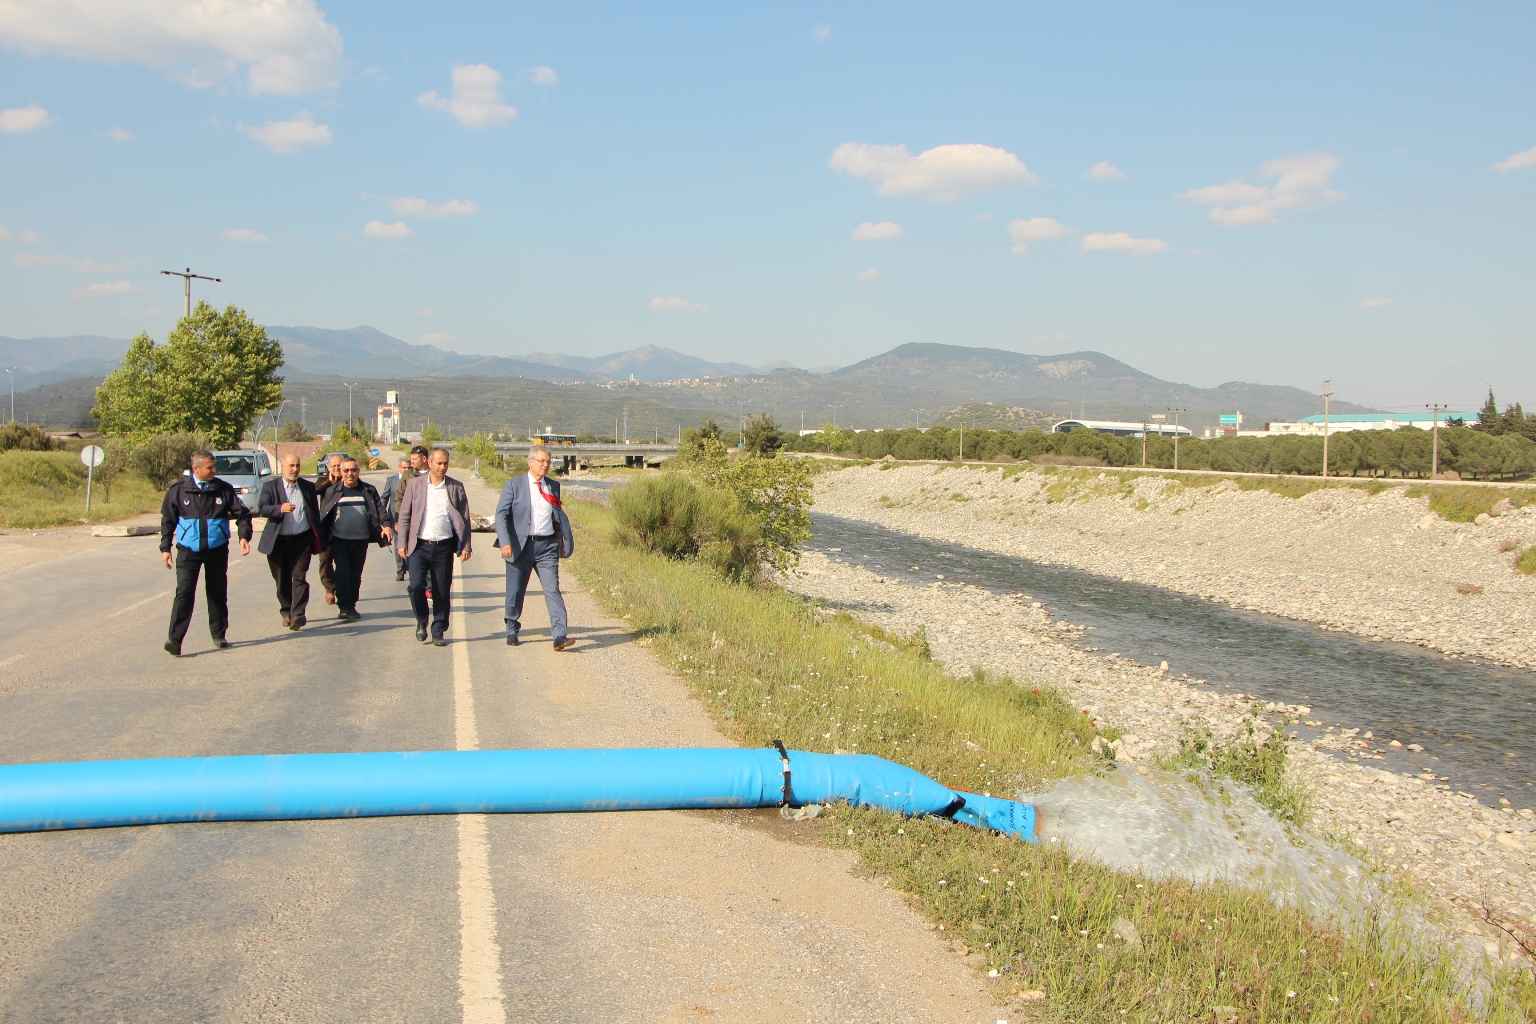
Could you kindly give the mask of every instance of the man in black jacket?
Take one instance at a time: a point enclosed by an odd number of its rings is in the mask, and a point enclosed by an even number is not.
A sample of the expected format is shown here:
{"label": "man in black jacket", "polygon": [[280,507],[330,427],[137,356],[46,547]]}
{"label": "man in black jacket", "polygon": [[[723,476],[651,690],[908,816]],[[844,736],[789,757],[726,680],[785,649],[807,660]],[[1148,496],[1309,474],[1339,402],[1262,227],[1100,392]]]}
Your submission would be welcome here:
{"label": "man in black jacket", "polygon": [[191,474],[172,483],[162,504],[161,549],[164,566],[177,572],[177,583],[166,651],[179,658],[182,644],[190,624],[200,569],[204,576],[211,637],[216,648],[228,648],[227,573],[232,520],[238,535],[242,556],[249,554],[252,531],[249,511],[228,482],[217,479],[214,455],[203,449],[191,453]]}
{"label": "man in black jacket", "polygon": [[[394,527],[398,506],[397,496],[407,480],[415,475],[409,456],[403,456],[399,459],[397,473],[387,478],[384,489],[381,493],[381,509],[385,518],[385,524]],[[392,552],[396,562],[396,581],[404,581],[406,577],[406,567],[405,560],[399,556],[398,552]]]}
{"label": "man in black jacket", "polygon": [[334,564],[333,576],[341,620],[354,620],[362,618],[356,607],[359,597],[362,574],[369,544],[386,544],[392,536],[378,492],[371,484],[361,480],[359,465],[355,459],[348,457],[341,462],[340,476],[327,490],[320,507],[319,518],[322,532],[328,535]]}
{"label": "man in black jacket", "polygon": [[259,552],[267,556],[269,568],[275,581],[283,624],[295,632],[305,626],[309,589],[307,574],[312,556],[326,547],[320,529],[321,519],[315,485],[300,476],[300,458],[294,454],[287,454],[280,459],[281,476],[266,481],[260,492],[257,514],[267,519],[257,546]]}

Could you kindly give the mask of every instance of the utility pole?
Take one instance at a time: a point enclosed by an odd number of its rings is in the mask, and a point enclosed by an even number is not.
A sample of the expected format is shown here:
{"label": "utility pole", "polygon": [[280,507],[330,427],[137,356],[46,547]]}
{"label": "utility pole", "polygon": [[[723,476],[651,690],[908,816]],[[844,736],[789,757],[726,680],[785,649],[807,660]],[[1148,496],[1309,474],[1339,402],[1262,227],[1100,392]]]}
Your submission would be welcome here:
{"label": "utility pole", "polygon": [[1325,381],[1325,389],[1322,396],[1325,404],[1324,415],[1323,454],[1322,476],[1326,479],[1328,475],[1329,433],[1329,423],[1330,401],[1334,394],[1331,388],[1331,379]]}
{"label": "utility pole", "polygon": [[301,424],[307,432],[307,394],[301,396]]}
{"label": "utility pole", "polygon": [[10,377],[10,422],[15,423],[15,409],[14,372],[20,367],[12,367],[5,370]]}
{"label": "utility pole", "polygon": [[350,384],[343,382],[343,386],[348,388],[349,399],[348,406],[348,416],[347,420],[349,433],[352,429],[353,411],[353,401],[352,403],[353,390],[357,385],[356,383]]}
{"label": "utility pole", "polygon": [[1147,451],[1149,424],[1145,416],[1143,421],[1142,444],[1142,460],[1141,462],[1142,468],[1146,468],[1147,462]]}
{"label": "utility pole", "polygon": [[1178,454],[1179,429],[1178,416],[1183,412],[1188,410],[1180,408],[1167,410],[1174,415],[1174,451],[1173,468],[1177,472],[1179,459]]}
{"label": "utility pole", "polygon": [[628,444],[627,423],[627,405],[623,409],[623,443]]}
{"label": "utility pole", "polygon": [[739,400],[738,405],[739,433],[739,439],[738,448],[744,448],[744,402]]}
{"label": "utility pole", "polygon": [[959,461],[963,463],[963,441],[964,425],[962,421],[958,429],[959,435]]}
{"label": "utility pole", "polygon": [[1434,404],[1426,404],[1426,408],[1431,408],[1433,412],[1433,432],[1432,467],[1431,480],[1438,478],[1438,413],[1447,409],[1448,405]]}
{"label": "utility pole", "polygon": [[184,317],[190,316],[191,308],[191,299],[190,282],[194,279],[206,280],[216,283],[222,283],[222,279],[195,274],[187,267],[184,272],[164,271],[159,273],[169,276],[178,276],[184,278]]}

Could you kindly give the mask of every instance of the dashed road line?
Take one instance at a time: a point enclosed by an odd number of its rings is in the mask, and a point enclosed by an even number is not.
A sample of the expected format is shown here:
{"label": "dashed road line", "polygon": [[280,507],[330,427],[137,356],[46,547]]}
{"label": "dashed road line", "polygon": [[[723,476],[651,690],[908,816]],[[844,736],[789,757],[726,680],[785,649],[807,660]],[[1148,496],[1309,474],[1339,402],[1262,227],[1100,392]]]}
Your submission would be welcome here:
{"label": "dashed road line", "polygon": [[[501,950],[497,940],[494,892],[491,885],[486,815],[466,814],[458,816],[459,899],[461,923],[461,952],[459,980],[464,1024],[504,1024],[507,1019],[501,974]],[[460,750],[478,750],[467,632],[468,607],[464,576],[460,575],[455,596],[459,608],[452,627],[452,650],[456,747]]]}
{"label": "dashed road line", "polygon": [[172,593],[169,591],[163,591],[112,612],[103,617],[104,621],[125,614],[152,602],[163,599]]}

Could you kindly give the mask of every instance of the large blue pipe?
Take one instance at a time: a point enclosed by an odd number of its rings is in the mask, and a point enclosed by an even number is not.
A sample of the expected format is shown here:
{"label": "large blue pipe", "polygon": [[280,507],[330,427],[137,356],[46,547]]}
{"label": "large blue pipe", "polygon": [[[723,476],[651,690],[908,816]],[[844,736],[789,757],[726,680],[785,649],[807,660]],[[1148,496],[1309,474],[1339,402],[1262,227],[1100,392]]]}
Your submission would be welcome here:
{"label": "large blue pipe", "polygon": [[[784,760],[773,749],[643,749],[449,751],[238,756],[0,765],[0,833],[200,821],[284,820],[429,814],[559,812],[777,806],[785,802]],[[791,806],[844,802],[912,816],[937,815],[1030,840],[1034,839],[1034,807],[1020,802],[951,790],[909,768],[872,755],[833,755],[788,750]]]}

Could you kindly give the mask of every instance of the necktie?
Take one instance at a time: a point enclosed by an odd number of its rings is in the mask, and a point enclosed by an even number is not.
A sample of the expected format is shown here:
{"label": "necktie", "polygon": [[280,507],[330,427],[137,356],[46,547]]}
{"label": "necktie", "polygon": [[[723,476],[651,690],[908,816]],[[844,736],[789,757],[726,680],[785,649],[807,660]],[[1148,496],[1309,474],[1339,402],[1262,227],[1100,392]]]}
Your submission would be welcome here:
{"label": "necktie", "polygon": [[545,490],[542,478],[536,482],[539,493],[549,504],[557,508],[563,507],[559,497]]}

